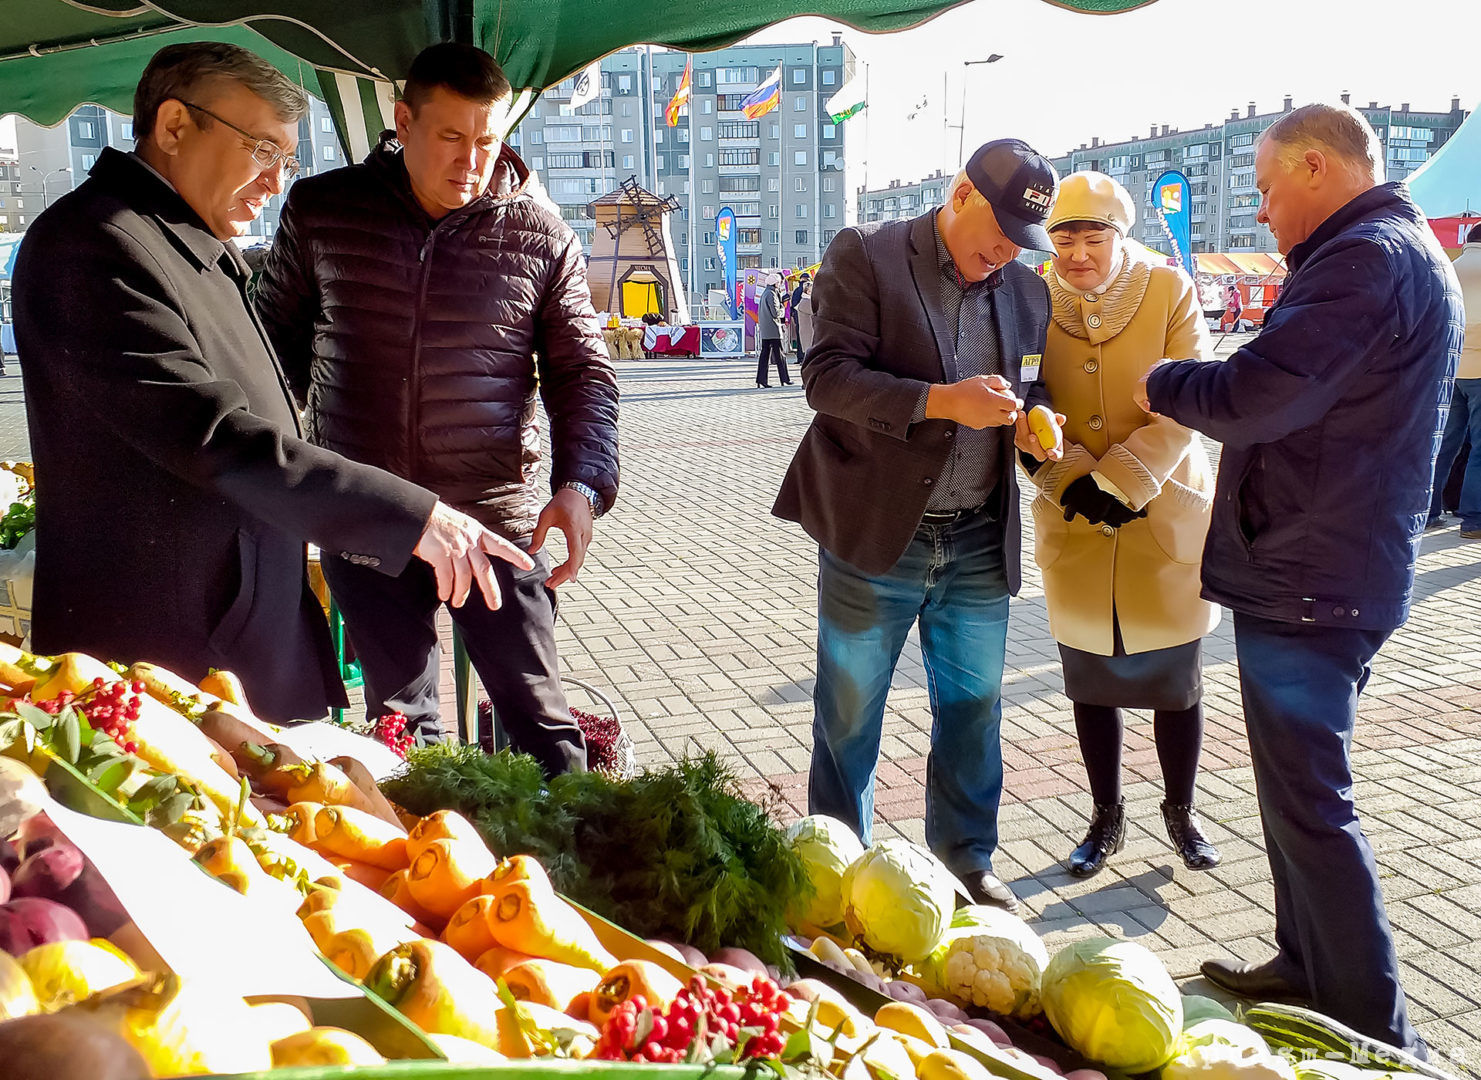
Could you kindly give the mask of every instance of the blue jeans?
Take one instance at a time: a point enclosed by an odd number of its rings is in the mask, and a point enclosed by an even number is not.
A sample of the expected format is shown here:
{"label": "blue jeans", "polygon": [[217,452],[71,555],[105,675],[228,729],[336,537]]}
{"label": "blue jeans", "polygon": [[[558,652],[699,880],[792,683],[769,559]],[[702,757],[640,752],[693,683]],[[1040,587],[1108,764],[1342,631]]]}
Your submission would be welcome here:
{"label": "blue jeans", "polygon": [[1003,777],[1000,737],[1001,691],[1010,596],[1003,563],[1003,523],[983,510],[947,525],[922,525],[893,569],[872,577],[820,548],[818,653],[813,748],[809,784],[809,811],[839,817],[869,843],[874,809],[873,791],[886,699],[898,658],[911,627],[918,622],[933,718],[926,782],[926,837],[929,847],[958,875],[989,869],[997,843],[997,816]]}
{"label": "blue jeans", "polygon": [[1449,415],[1436,461],[1430,518],[1438,518],[1443,511],[1442,492],[1456,457],[1468,436],[1472,448],[1465,472],[1459,505],[1462,530],[1481,529],[1481,450],[1481,379],[1456,379]]}
{"label": "blue jeans", "polygon": [[1359,696],[1369,677],[1371,660],[1391,632],[1276,622],[1236,612],[1234,622],[1241,691],[1259,803],[1275,893],[1277,963],[1293,981],[1307,986],[1316,1009],[1366,1035],[1414,1050],[1420,1039],[1409,1022],[1390,927],[1383,904],[1373,851],[1361,828],[1354,803],[1350,751]]}

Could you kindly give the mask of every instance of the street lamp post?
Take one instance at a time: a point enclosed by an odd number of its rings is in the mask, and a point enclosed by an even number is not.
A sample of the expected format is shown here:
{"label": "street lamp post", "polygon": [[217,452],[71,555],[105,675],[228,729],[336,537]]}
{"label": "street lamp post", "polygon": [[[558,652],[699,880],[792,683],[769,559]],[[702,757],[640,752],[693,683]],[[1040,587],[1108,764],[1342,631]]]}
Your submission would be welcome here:
{"label": "street lamp post", "polygon": [[958,165],[961,166],[964,151],[965,112],[967,92],[967,82],[968,70],[971,66],[991,64],[1002,59],[1002,54],[991,53],[987,58],[978,60],[968,60],[963,62],[964,70],[962,88],[962,102],[959,129],[959,140]]}
{"label": "street lamp post", "polygon": [[38,166],[33,165],[29,167],[31,171],[42,173],[43,177],[41,184],[41,188],[43,196],[43,209],[49,208],[49,190],[47,186],[50,176],[65,173],[70,173],[70,167],[64,167],[49,171],[44,171]]}

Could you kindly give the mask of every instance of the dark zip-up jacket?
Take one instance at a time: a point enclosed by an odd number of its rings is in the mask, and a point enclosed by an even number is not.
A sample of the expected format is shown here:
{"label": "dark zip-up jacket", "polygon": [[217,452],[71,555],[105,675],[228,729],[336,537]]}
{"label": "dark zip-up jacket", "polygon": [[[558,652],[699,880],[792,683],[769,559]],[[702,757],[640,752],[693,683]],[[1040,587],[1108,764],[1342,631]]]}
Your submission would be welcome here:
{"label": "dark zip-up jacket", "polygon": [[305,411],[310,440],[414,481],[508,537],[527,535],[548,496],[539,490],[540,450],[537,392],[549,417],[552,451],[550,488],[578,480],[597,490],[609,508],[618,488],[617,393],[615,376],[591,302],[581,247],[572,230],[527,193],[528,170],[507,145],[502,150],[487,192],[440,220],[432,221],[414,197],[398,145],[383,143],[362,163],[298,181],[290,191],[256,297],[257,308]]}
{"label": "dark zip-up jacket", "polygon": [[1464,333],[1462,299],[1454,270],[1403,184],[1391,183],[1373,188],[1343,206],[1288,254],[1289,276],[1259,335],[1224,362],[1179,362],[1155,368],[1147,384],[1151,409],[1224,443],[1213,516],[1202,565],[1203,596],[1238,611],[1278,621],[1380,630],[1396,628],[1408,617],[1420,537],[1428,511],[1433,467]]}

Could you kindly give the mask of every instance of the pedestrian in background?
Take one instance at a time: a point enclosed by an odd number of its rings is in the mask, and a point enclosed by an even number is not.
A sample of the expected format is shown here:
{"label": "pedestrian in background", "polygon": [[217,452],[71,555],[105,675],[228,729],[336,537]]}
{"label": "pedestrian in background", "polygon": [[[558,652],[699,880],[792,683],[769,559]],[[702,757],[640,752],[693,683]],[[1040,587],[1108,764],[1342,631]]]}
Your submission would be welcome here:
{"label": "pedestrian in background", "polygon": [[1481,442],[1481,224],[1471,230],[1460,255],[1453,264],[1462,290],[1467,321],[1463,348],[1458,364],[1449,414],[1436,463],[1428,526],[1444,525],[1444,504],[1445,488],[1454,464],[1468,441],[1472,450],[1465,464],[1458,504],[1461,537],[1470,540],[1481,540],[1481,455],[1474,450]]}
{"label": "pedestrian in background", "polygon": [[782,306],[782,280],[780,274],[772,274],[758,302],[758,320],[757,335],[759,350],[756,383],[756,387],[768,387],[768,364],[774,358],[779,381],[783,385],[790,385],[791,381],[782,349],[782,336],[784,325]]}
{"label": "pedestrian in background", "polygon": [[1358,701],[1379,648],[1409,614],[1419,545],[1433,478],[1436,436],[1464,337],[1461,293],[1455,272],[1403,182],[1383,183],[1383,150],[1364,116],[1347,106],[1308,105],[1281,116],[1263,135],[1256,149],[1256,179],[1263,198],[1256,218],[1269,226],[1291,273],[1256,338],[1222,362],[1183,360],[1159,366],[1146,378],[1141,405],[1223,443],[1214,512],[1203,559],[1203,597],[1232,608],[1244,713],[1275,896],[1275,957],[1257,964],[1212,959],[1201,966],[1206,978],[1247,998],[1298,998],[1357,1031],[1424,1055],[1425,1045],[1410,1023],[1372,849],[1362,830],[1354,802],[1350,753]]}
{"label": "pedestrian in background", "polygon": [[811,275],[803,271],[790,295],[788,309],[788,321],[791,337],[799,368],[805,356],[805,348],[800,330],[800,313],[806,297],[810,294]]}
{"label": "pedestrian in background", "polygon": [[1091,877],[1124,845],[1127,825],[1121,783],[1124,709],[1153,710],[1153,737],[1165,785],[1161,812],[1169,839],[1188,870],[1210,870],[1221,860],[1193,808],[1195,783],[1203,736],[1201,639],[1219,623],[1219,608],[1199,596],[1199,564],[1212,506],[1214,477],[1198,434],[1166,417],[1148,416],[1133,399],[1140,377],[1165,356],[1211,359],[1213,352],[1196,288],[1185,273],[1126,237],[1135,219],[1135,203],[1119,182],[1097,171],[1066,176],[1046,225],[1056,249],[1048,280],[1053,308],[1041,373],[1053,409],[1066,416],[1064,458],[1034,471],[1039,497],[1033,502],[1036,556],[1043,578],[1051,631],[1057,642],[1094,805],[1089,830],[1067,860],[1073,876]]}

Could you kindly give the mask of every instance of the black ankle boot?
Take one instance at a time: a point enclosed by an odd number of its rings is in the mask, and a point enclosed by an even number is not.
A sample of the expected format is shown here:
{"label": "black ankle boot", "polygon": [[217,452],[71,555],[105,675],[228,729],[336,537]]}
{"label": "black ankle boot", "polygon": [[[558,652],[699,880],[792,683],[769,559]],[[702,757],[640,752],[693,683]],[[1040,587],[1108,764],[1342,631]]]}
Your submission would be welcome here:
{"label": "black ankle boot", "polygon": [[1092,876],[1102,869],[1110,855],[1120,851],[1125,842],[1125,816],[1124,799],[1113,805],[1095,804],[1092,817],[1085,839],[1071,854],[1068,861],[1068,870],[1074,876],[1083,878]]}
{"label": "black ankle boot", "polygon": [[1203,832],[1199,818],[1191,804],[1172,804],[1164,800],[1161,804],[1161,810],[1170,840],[1187,868],[1198,871],[1210,870],[1220,864],[1221,854]]}

